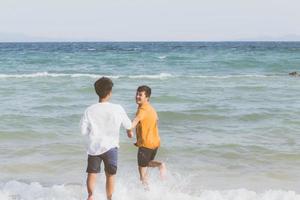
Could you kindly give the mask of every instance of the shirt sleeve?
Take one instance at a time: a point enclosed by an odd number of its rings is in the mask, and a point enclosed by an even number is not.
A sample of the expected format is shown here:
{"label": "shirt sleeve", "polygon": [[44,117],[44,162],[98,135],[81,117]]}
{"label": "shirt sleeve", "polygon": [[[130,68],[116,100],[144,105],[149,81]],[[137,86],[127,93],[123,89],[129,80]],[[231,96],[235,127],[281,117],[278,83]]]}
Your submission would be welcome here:
{"label": "shirt sleeve", "polygon": [[120,105],[121,109],[121,114],[122,126],[126,129],[128,130],[131,129],[132,123],[125,111],[123,107],[121,106]]}
{"label": "shirt sleeve", "polygon": [[85,112],[81,119],[80,124],[81,134],[84,135],[88,135],[90,132],[90,121],[89,123],[87,112]]}

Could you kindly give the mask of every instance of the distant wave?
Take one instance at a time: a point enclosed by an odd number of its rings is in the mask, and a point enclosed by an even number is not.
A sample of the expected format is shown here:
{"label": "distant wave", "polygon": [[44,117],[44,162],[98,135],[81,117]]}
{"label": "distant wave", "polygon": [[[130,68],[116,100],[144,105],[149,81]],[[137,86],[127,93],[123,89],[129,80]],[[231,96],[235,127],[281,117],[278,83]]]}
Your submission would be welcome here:
{"label": "distant wave", "polygon": [[158,56],[159,59],[164,59],[168,56]]}
{"label": "distant wave", "polygon": [[138,75],[128,76],[129,78],[136,79],[146,78],[147,79],[159,79],[166,78],[177,77],[168,73],[159,73],[161,74],[153,75]]}
{"label": "distant wave", "polygon": [[263,78],[270,77],[279,76],[277,75],[258,75],[254,74],[248,75],[244,74],[246,75],[218,75],[220,76],[212,75],[207,75],[207,76],[205,75],[191,76],[191,78],[217,78],[221,79],[236,78],[245,78],[249,77],[252,78],[250,77]]}
{"label": "distant wave", "polygon": [[[39,72],[35,73],[29,74],[0,74],[0,78],[30,78],[47,77],[71,77],[75,78],[80,77],[84,77],[97,78],[103,76],[101,75],[93,74],[89,74],[77,73],[73,74],[57,73]],[[106,77],[115,78],[119,78],[119,76],[108,76]]]}
{"label": "distant wave", "polygon": [[37,73],[25,74],[0,74],[0,78],[28,78],[49,77],[65,77],[78,78],[83,77],[98,78],[104,76],[114,79],[124,78],[137,79],[159,79],[180,78],[185,78],[206,79],[208,78],[213,79],[221,79],[240,78],[262,78],[275,77],[279,77],[283,75],[258,75],[254,74],[230,75],[175,75],[168,73],[164,73],[149,75],[144,74],[140,75],[109,75],[93,74],[75,73],[71,74],[63,73],[59,73],[39,72],[35,72]]}
{"label": "distant wave", "polygon": [[[146,199],[159,200],[163,191],[165,200],[212,200],[210,199],[219,200],[234,200],[232,199],[241,200],[247,199],[256,200],[300,200],[300,195],[293,191],[275,190],[270,190],[259,193],[245,189],[223,190],[200,190],[195,194],[188,194],[179,189],[155,188],[145,193],[143,189],[131,188],[126,190],[126,186],[119,185],[119,190],[116,190],[114,196],[118,199],[120,198],[124,200],[137,200],[141,199],[141,194]],[[23,199],[23,200],[42,199],[65,200],[65,199],[76,200],[83,199],[86,195],[86,188],[82,185],[55,185],[48,187],[42,186],[40,183],[36,182],[28,184],[16,181],[11,181],[0,187],[0,200]],[[95,196],[100,198],[104,196],[103,192],[96,191]]]}
{"label": "distant wave", "polygon": [[0,78],[29,78],[48,77],[69,77],[76,78],[83,77],[98,78],[104,76],[114,79],[123,78],[140,79],[144,78],[149,79],[160,79],[174,77],[173,75],[166,73],[162,73],[155,75],[128,75],[130,76],[122,75],[108,75],[92,74],[74,73],[75,74],[58,73],[38,72],[37,73],[27,74],[0,74]]}

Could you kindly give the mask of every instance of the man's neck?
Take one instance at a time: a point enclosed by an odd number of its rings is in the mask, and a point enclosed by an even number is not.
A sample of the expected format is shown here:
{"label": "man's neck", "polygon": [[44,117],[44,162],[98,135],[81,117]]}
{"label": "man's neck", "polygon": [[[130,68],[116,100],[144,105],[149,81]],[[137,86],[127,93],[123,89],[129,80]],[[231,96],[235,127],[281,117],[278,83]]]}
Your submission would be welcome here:
{"label": "man's neck", "polygon": [[103,103],[108,102],[110,98],[106,98],[108,97],[101,99],[99,97],[99,103]]}
{"label": "man's neck", "polygon": [[138,105],[139,107],[149,104],[149,101],[145,101],[144,103]]}

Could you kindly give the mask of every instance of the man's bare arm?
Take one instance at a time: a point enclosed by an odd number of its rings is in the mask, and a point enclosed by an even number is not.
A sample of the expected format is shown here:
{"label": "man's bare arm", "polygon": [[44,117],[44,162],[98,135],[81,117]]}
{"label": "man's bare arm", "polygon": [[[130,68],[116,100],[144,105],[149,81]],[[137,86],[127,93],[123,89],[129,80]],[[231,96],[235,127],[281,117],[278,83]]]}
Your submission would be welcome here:
{"label": "man's bare arm", "polygon": [[131,130],[135,129],[140,120],[138,117],[135,117],[133,121],[132,120],[132,125]]}

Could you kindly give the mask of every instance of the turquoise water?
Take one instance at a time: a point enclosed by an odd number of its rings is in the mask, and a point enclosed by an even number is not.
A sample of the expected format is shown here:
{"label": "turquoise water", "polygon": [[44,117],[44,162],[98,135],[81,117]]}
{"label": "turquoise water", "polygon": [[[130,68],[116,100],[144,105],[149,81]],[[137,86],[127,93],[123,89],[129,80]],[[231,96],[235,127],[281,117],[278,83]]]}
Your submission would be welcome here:
{"label": "turquoise water", "polygon": [[[149,85],[153,91],[151,102],[158,112],[160,122],[159,126],[162,142],[157,158],[166,162],[168,167],[168,179],[164,182],[157,181],[157,171],[151,170],[150,177],[152,190],[146,194],[139,186],[138,175],[136,167],[136,148],[131,144],[135,141],[127,138],[124,130],[121,131],[120,157],[115,198],[120,199],[165,199],[265,199],[299,199],[300,177],[300,77],[291,77],[287,74],[292,71],[300,71],[300,43],[260,42],[251,42],[189,43],[168,43],[0,43],[0,52],[0,199],[8,199],[13,197],[21,199],[82,199],[86,198],[85,179],[86,156],[84,146],[84,140],[79,131],[79,120],[85,108],[98,100],[93,89],[93,82],[102,76],[111,77],[114,83],[112,102],[121,104],[132,119],[136,110],[134,98],[136,88],[143,84]],[[100,198],[104,197],[103,173],[99,177],[97,194]]]}

